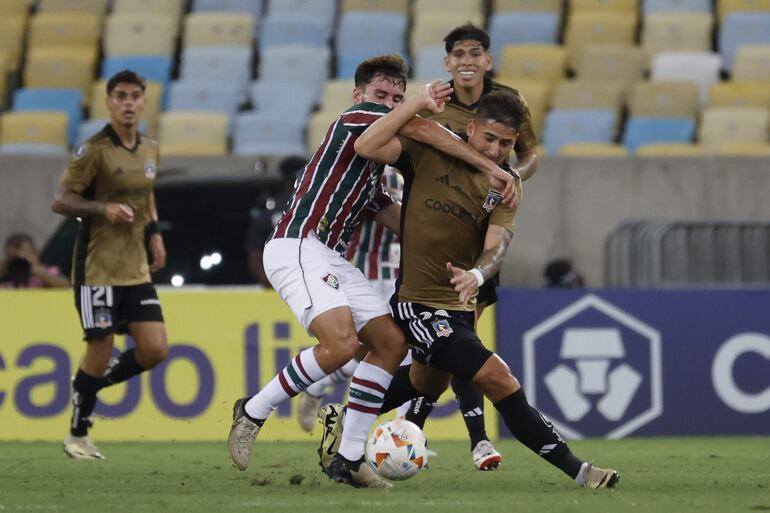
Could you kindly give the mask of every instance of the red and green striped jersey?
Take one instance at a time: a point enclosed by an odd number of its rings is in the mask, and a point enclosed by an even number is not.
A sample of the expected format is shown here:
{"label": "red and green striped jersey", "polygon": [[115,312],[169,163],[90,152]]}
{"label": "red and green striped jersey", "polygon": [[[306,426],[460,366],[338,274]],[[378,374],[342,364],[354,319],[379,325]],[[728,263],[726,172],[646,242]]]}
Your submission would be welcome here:
{"label": "red and green striped jersey", "polygon": [[342,252],[347,248],[353,230],[360,221],[364,210],[371,202],[387,202],[392,200],[382,194],[380,183],[384,165],[359,157],[354,150],[354,143],[365,129],[390,110],[387,106],[373,103],[361,103],[352,107],[343,113],[330,125],[321,144],[311,158],[297,181],[286,208],[273,233],[272,238],[303,238],[314,231],[319,240],[332,249]]}
{"label": "red and green striped jersey", "polygon": [[[368,280],[384,280],[397,278],[400,261],[400,243],[397,235],[374,221],[373,217],[367,216],[353,234],[346,256],[364,275]],[[396,199],[401,200],[404,182],[393,167],[387,165],[382,178],[383,184],[387,192]]]}

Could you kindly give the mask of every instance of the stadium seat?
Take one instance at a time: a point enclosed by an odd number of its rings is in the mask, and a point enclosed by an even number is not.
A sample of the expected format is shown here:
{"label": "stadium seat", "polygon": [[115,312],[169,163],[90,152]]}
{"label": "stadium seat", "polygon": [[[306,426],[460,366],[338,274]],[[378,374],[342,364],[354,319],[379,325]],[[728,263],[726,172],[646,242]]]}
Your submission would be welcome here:
{"label": "stadium seat", "polygon": [[563,47],[550,45],[508,45],[501,49],[500,56],[495,68],[497,77],[503,77],[546,80],[556,82],[564,78],[566,74],[566,53]]}
{"label": "stadium seat", "polygon": [[213,11],[224,12],[242,12],[250,14],[255,21],[255,25],[259,25],[260,20],[264,9],[264,0],[194,0],[193,4],[192,11],[197,12]]}
{"label": "stadium seat", "polygon": [[159,126],[159,141],[161,155],[167,156],[176,155],[203,156],[209,155],[214,156],[227,154],[227,143],[229,119],[226,114],[218,113],[192,112],[165,112],[160,115]]}
{"label": "stadium seat", "polygon": [[244,47],[195,47],[183,49],[180,68],[180,79],[208,80],[214,77],[218,79],[231,81],[241,86],[244,91],[251,78],[252,49]]}
{"label": "stadium seat", "polygon": [[259,78],[268,78],[272,80],[295,80],[310,85],[316,85],[320,87],[329,77],[330,53],[328,48],[292,46],[293,47],[275,47],[266,49],[261,53],[259,65]]}
{"label": "stadium seat", "polygon": [[208,80],[186,79],[171,82],[169,89],[167,110],[172,111],[191,111],[220,112],[232,116],[237,112],[243,98],[243,89],[241,85],[235,82],[214,78]]}
{"label": "stadium seat", "polygon": [[503,12],[495,14],[490,17],[489,30],[491,45],[490,50],[493,56],[493,63],[500,62],[503,47],[511,45],[556,45],[558,40],[559,22],[559,15],[553,12]]}
{"label": "stadium seat", "polygon": [[527,104],[530,112],[534,129],[536,134],[541,134],[544,123],[544,117],[548,106],[550,105],[553,86],[549,81],[526,79],[508,79],[504,77],[500,77],[497,81],[519,91]]}
{"label": "stadium seat", "polygon": [[636,15],[637,9],[637,0],[569,0],[570,13],[628,13]]}
{"label": "stadium seat", "polygon": [[298,117],[306,119],[313,110],[317,102],[321,88],[311,88],[306,85],[292,81],[276,81],[268,79],[256,81],[250,84],[248,90],[250,99],[254,109],[258,112],[284,113],[290,117]]}
{"label": "stadium seat", "polygon": [[311,116],[306,135],[306,143],[307,153],[313,152],[321,143],[330,125],[340,116],[341,112],[352,105],[352,100],[346,107],[337,111],[332,111],[322,110],[315,113]]}
{"label": "stadium seat", "polygon": [[691,12],[687,13],[659,13],[651,14],[645,17],[642,31],[641,44],[648,56],[652,56],[657,53],[665,51],[694,51],[703,52],[710,51],[712,46],[713,14],[704,12]]}
{"label": "stadium seat", "polygon": [[0,111],[4,110],[5,103],[6,97],[6,93],[8,73],[8,59],[6,53],[2,50],[0,50]]}
{"label": "stadium seat", "polygon": [[685,144],[670,143],[666,144],[650,144],[637,147],[635,155],[643,157],[672,157],[676,158],[681,157],[698,157],[705,154],[704,149],[700,144]]}
{"label": "stadium seat", "polygon": [[520,12],[524,11],[545,12],[550,12],[555,14],[560,17],[563,9],[563,5],[561,0],[494,0],[492,3],[492,14],[514,11]]}
{"label": "stadium seat", "polygon": [[758,107],[767,108],[770,104],[770,88],[767,82],[759,81],[738,81],[734,80],[725,82],[716,82],[710,89],[708,106],[713,107],[727,107],[731,106],[740,107]]}
{"label": "stadium seat", "polygon": [[697,84],[690,82],[657,82],[645,81],[637,84],[632,89],[628,103],[629,117],[668,117],[683,118],[696,120],[700,107]]}
{"label": "stadium seat", "polygon": [[294,45],[326,47],[331,39],[331,27],[323,20],[300,18],[284,14],[270,14],[264,18],[259,37],[259,48],[263,49],[275,46],[289,46]]}
{"label": "stadium seat", "polygon": [[635,41],[637,18],[636,14],[611,12],[604,13],[586,12],[579,12],[569,16],[564,37],[564,44],[568,51],[568,64],[571,68],[576,64],[583,48],[591,44],[610,44],[633,45]]}
{"label": "stadium seat", "polygon": [[297,155],[301,156],[306,154],[304,140],[304,130],[307,121],[307,117],[288,116],[280,112],[249,112],[236,116],[233,123],[233,154],[238,155],[283,156]]}
{"label": "stadium seat", "polygon": [[102,68],[101,79],[108,79],[118,72],[127,69],[133,70],[141,76],[147,81],[151,81],[159,83],[162,88],[161,107],[165,105],[165,97],[171,73],[171,69],[172,63],[170,58],[162,56],[122,56],[118,57],[109,57],[104,60]]}
{"label": "stadium seat", "polygon": [[366,11],[370,12],[375,11],[390,11],[404,14],[408,14],[410,1],[408,0],[342,0],[340,8],[341,12]]}
{"label": "stadium seat", "polygon": [[29,112],[9,112],[0,116],[0,153],[60,153],[67,150],[67,133],[68,117],[64,112],[48,111],[31,111]]}
{"label": "stadium seat", "polygon": [[719,150],[722,146],[735,143],[768,143],[768,130],[770,126],[770,112],[766,109],[761,109],[745,107],[710,107],[704,109],[699,129],[699,142],[709,150]]}
{"label": "stadium seat", "polygon": [[328,26],[332,26],[336,14],[337,0],[270,0],[268,10],[268,14],[280,14],[293,15],[303,18],[307,18],[325,21]]}
{"label": "stadium seat", "polygon": [[0,50],[5,53],[7,60],[7,69],[10,71],[16,71],[20,66],[20,58],[23,45],[26,17],[19,15],[10,15],[0,17]]}
{"label": "stadium seat", "polygon": [[733,80],[745,80],[770,81],[770,44],[765,45],[745,45],[738,48],[736,53],[732,75]]}
{"label": "stadium seat", "polygon": [[221,12],[193,12],[185,18],[183,40],[183,48],[202,47],[240,47],[251,48],[255,25],[253,17],[244,13]]}
{"label": "stadium seat", "polygon": [[469,21],[479,26],[483,26],[483,18],[480,14],[474,19],[470,19],[466,16],[452,12],[447,12],[443,13],[437,13],[430,16],[414,19],[409,38],[411,54],[416,60],[420,49],[427,47],[439,46],[444,47],[443,40],[446,35],[456,27],[461,25]]}
{"label": "stadium seat", "polygon": [[572,143],[611,143],[614,138],[617,122],[617,114],[611,110],[582,109],[578,110],[565,110],[553,109],[546,116],[543,142],[549,154],[557,154],[562,146]]}
{"label": "stadium seat", "polygon": [[13,17],[17,16],[26,17],[29,11],[30,5],[30,0],[3,0],[0,4],[0,17]]}
{"label": "stadium seat", "polygon": [[97,46],[101,29],[100,20],[95,15],[84,13],[73,13],[43,12],[32,17],[28,34],[27,49],[42,47],[57,47],[61,46],[78,47],[92,49]]}
{"label": "stadium seat", "polygon": [[649,15],[655,13],[683,13],[681,12],[695,13],[699,12],[706,13],[712,13],[712,4],[711,0],[642,0],[642,11],[645,18]]}
{"label": "stadium seat", "polygon": [[623,92],[622,83],[618,81],[594,80],[566,80],[557,84],[554,90],[551,105],[553,109],[571,110],[578,109],[594,109],[611,110],[619,114],[623,103]]}
{"label": "stadium seat", "polygon": [[27,60],[24,71],[24,87],[65,89],[70,88],[78,89],[86,100],[88,96],[89,89],[94,77],[96,55],[94,49],[73,49],[64,47],[58,48],[46,48],[35,48],[27,52]]}
{"label": "stadium seat", "polygon": [[578,79],[606,80],[618,82],[623,84],[624,89],[628,89],[634,84],[642,79],[645,67],[645,58],[640,48],[636,46],[620,45],[589,45],[584,47],[578,58],[575,71]]}
{"label": "stadium seat", "polygon": [[701,106],[708,102],[708,93],[712,84],[719,80],[722,61],[720,55],[712,52],[661,52],[652,57],[650,78],[654,81],[690,81],[699,85]]}
{"label": "stadium seat", "polygon": [[427,13],[434,13],[450,11],[470,15],[483,12],[483,0],[414,0],[413,7],[413,13],[417,16]]}
{"label": "stadium seat", "polygon": [[13,100],[13,110],[18,112],[27,111],[58,111],[66,113],[69,121],[68,128],[68,144],[72,145],[75,141],[79,124],[82,118],[83,102],[83,97],[80,91],[76,89],[20,89],[15,92]]}
{"label": "stadium seat", "polygon": [[758,12],[766,12],[770,11],[770,0],[719,0],[716,2],[718,16],[722,20],[731,13]]}
{"label": "stadium seat", "polygon": [[96,16],[100,19],[104,16],[110,0],[38,0],[37,9],[39,13],[56,12],[87,13]]}
{"label": "stadium seat", "polygon": [[606,143],[573,143],[563,145],[559,150],[559,155],[579,157],[623,157],[628,156],[628,152],[624,146],[618,144]]}
{"label": "stadium seat", "polygon": [[623,132],[623,143],[630,153],[635,152],[639,146],[649,144],[676,143],[692,143],[695,133],[695,122],[691,119],[684,118],[642,117],[631,117],[626,122]]}
{"label": "stadium seat", "polygon": [[353,57],[359,60],[371,56],[392,53],[406,54],[405,38],[408,19],[404,14],[388,12],[348,12],[341,16],[335,39],[335,48],[338,59]]}
{"label": "stadium seat", "polygon": [[413,69],[413,74],[415,79],[424,80],[447,79],[451,78],[445,67],[444,60],[446,54],[444,46],[427,46],[420,49],[417,54]]}
{"label": "stadium seat", "polygon": [[[145,111],[142,119],[146,121],[151,133],[153,132],[157,121],[163,96],[163,87],[161,83],[147,80],[146,85],[145,96],[146,102]],[[91,87],[91,96],[89,106],[89,117],[92,119],[110,119],[110,114],[106,106],[106,80],[98,80],[93,83]]]}
{"label": "stadium seat", "polygon": [[764,157],[770,157],[770,144],[766,143],[731,143],[723,146],[719,148],[718,153],[719,155],[728,156],[751,156],[755,157],[759,156]]}
{"label": "stadium seat", "polygon": [[336,80],[330,80],[325,83],[320,98],[320,110],[330,113],[340,113],[345,110],[353,104],[352,96],[354,89],[354,85],[353,80],[347,79],[340,79]]}
{"label": "stadium seat", "polygon": [[731,73],[737,49],[744,45],[770,45],[770,12],[736,12],[727,15],[719,29],[718,40],[718,48],[724,59],[724,69]]}
{"label": "stadium seat", "polygon": [[110,15],[107,19],[106,26],[103,36],[104,54],[109,57],[116,56],[161,56],[170,57],[174,54],[176,39],[179,28],[178,20],[170,15],[161,15],[147,16],[143,14],[126,13]]}
{"label": "stadium seat", "polygon": [[153,16],[158,15],[170,15],[177,19],[181,14],[186,3],[186,0],[112,0],[113,10],[114,13],[122,13],[127,12],[147,14],[148,13],[153,13]]}

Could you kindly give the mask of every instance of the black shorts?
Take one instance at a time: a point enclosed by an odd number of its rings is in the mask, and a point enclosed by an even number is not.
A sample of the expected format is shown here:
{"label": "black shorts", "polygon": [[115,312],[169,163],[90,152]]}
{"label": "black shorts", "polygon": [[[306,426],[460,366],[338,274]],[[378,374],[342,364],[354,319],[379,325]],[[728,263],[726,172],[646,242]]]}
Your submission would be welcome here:
{"label": "black shorts", "polygon": [[94,286],[82,285],[74,287],[76,305],[84,331],[84,340],[98,339],[114,333],[121,334],[127,334],[127,324],[134,322],[164,322],[160,303],[155,288],[151,282],[139,285],[125,286]]}
{"label": "black shorts", "polygon": [[420,363],[434,367],[470,381],[493,353],[482,344],[474,329],[475,312],[453,311],[432,308],[418,303],[408,302],[398,302],[394,294],[390,303],[396,322],[405,334],[406,340],[412,351],[412,358]]}

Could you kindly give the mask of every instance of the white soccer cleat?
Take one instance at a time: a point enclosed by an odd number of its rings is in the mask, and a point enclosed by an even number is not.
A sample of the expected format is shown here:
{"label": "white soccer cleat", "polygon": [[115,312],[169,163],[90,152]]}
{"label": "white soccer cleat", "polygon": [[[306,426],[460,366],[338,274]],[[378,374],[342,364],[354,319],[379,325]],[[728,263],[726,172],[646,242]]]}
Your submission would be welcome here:
{"label": "white soccer cleat", "polygon": [[297,419],[300,426],[305,432],[311,432],[317,420],[323,397],[316,397],[304,391],[298,398],[297,413]]}
{"label": "white soccer cleat", "polygon": [[577,484],[585,488],[591,489],[610,488],[614,488],[617,484],[620,478],[619,473],[613,469],[605,469],[597,467],[587,462],[582,465],[579,473],[575,480]]}
{"label": "white soccer cleat", "polygon": [[69,435],[64,441],[64,454],[74,459],[105,459],[96,446],[87,436],[78,437],[78,436]]}
{"label": "white soccer cleat", "polygon": [[228,446],[233,466],[239,470],[244,471],[248,466],[253,444],[261,427],[244,415],[243,405],[249,398],[243,398],[236,401],[233,407],[233,420],[228,439]]}
{"label": "white soccer cleat", "polygon": [[485,471],[494,470],[500,467],[502,461],[502,457],[500,453],[496,451],[492,443],[488,440],[481,440],[476,445],[472,451],[472,455],[473,461],[478,470]]}

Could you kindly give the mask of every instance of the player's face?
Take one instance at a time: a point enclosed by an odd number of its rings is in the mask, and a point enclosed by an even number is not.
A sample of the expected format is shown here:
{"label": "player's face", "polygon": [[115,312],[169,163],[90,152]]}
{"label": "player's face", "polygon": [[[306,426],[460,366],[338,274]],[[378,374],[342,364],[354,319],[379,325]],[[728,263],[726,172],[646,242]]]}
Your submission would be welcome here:
{"label": "player's face", "polygon": [[392,109],[404,102],[404,90],[405,84],[400,82],[396,82],[392,79],[381,75],[376,75],[363,89],[355,88],[353,95],[354,103],[368,102],[385,105]]}
{"label": "player's face", "polygon": [[492,67],[492,57],[483,47],[479,41],[469,40],[465,40],[456,42],[452,50],[444,59],[446,68],[451,74],[454,81],[455,87],[472,88],[482,83],[486,72],[490,71]]}
{"label": "player's face", "polygon": [[494,120],[483,120],[471,119],[467,125],[468,144],[476,150],[491,160],[498,164],[508,160],[516,142],[518,134],[513,128],[509,126]]}
{"label": "player's face", "polygon": [[135,84],[123,83],[118,83],[106,100],[107,107],[111,114],[112,121],[116,122],[124,126],[137,126],[145,109],[146,101],[144,94],[141,87]]}

